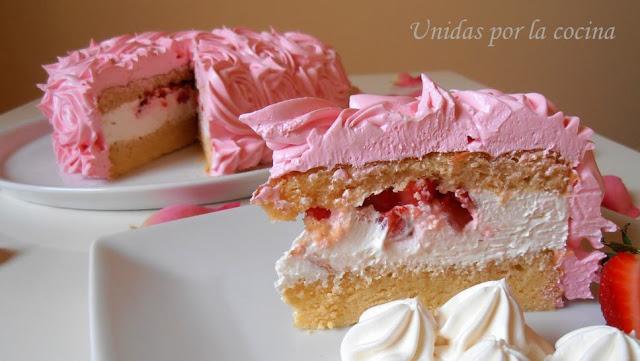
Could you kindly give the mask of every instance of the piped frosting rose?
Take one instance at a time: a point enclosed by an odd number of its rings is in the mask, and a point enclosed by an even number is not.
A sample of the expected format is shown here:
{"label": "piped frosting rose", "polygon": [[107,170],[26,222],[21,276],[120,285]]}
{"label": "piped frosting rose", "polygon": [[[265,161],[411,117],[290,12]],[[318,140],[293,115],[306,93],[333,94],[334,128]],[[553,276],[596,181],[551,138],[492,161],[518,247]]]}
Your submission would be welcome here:
{"label": "piped frosting rose", "polygon": [[[328,99],[334,105],[346,105],[350,84],[333,50],[312,37],[296,33],[281,34],[274,31],[258,33],[247,29],[218,29],[209,34],[200,35],[194,57],[196,76],[199,80],[200,102],[204,105],[204,115],[209,124],[208,128],[213,149],[212,162],[209,169],[212,174],[230,173],[271,161],[271,150],[266,147],[262,138],[237,119],[241,114],[254,111],[272,103],[302,96],[318,96]],[[331,84],[331,92],[321,90],[327,83]],[[314,76],[309,78],[309,71]]]}

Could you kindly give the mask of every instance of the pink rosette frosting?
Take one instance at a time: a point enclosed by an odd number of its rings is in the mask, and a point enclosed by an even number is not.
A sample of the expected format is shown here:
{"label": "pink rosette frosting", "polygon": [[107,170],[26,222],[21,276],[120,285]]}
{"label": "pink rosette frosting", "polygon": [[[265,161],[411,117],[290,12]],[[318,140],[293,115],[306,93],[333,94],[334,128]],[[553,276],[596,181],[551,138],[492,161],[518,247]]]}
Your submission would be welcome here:
{"label": "pink rosette frosting", "polygon": [[615,231],[615,225],[602,217],[600,211],[602,196],[601,178],[592,155],[591,129],[581,126],[579,118],[565,115],[541,94],[506,94],[490,89],[475,91],[446,91],[433,82],[427,75],[422,74],[422,95],[417,98],[401,96],[353,95],[349,103],[355,108],[343,109],[325,100],[310,98],[287,100],[241,116],[240,120],[249,125],[264,138],[269,148],[273,150],[272,178],[294,171],[303,172],[318,167],[331,168],[340,164],[359,166],[376,161],[390,161],[422,156],[427,153],[467,151],[487,153],[494,156],[520,150],[544,150],[557,152],[574,167],[580,180],[573,186],[568,200],[570,209],[569,224],[568,251],[563,264],[565,272],[562,282],[568,299],[592,297],[587,291],[598,269],[599,251],[588,253],[580,251],[580,241],[587,239],[595,250],[602,248],[601,242],[602,230]]}
{"label": "pink rosette frosting", "polygon": [[[409,157],[418,157],[431,152],[475,151],[488,153],[494,156],[522,149],[538,149],[556,151],[575,166],[582,158],[586,150],[591,149],[591,129],[580,127],[578,118],[566,116],[561,112],[557,112],[551,103],[539,94],[506,94],[490,89],[475,91],[445,91],[424,74],[422,95],[417,98],[402,96],[353,95],[350,102],[355,108],[344,109],[333,104],[312,99],[284,101],[242,116],[241,120],[258,132],[276,152],[271,175],[277,177],[291,171],[304,171],[320,166],[330,168],[339,164],[362,165],[369,162],[384,160],[397,160]],[[325,119],[327,132],[320,132],[304,126],[293,131],[288,126],[300,123],[300,119],[311,119],[315,111],[321,114],[329,111],[339,114],[333,119]]]}
{"label": "pink rosette frosting", "polygon": [[206,129],[212,152],[209,170],[210,174],[225,174],[271,162],[271,150],[267,148],[261,137],[237,119],[240,114],[251,112],[273,103],[302,96],[315,96],[327,99],[335,105],[346,105],[350,88],[350,84],[335,51],[311,36],[299,33],[255,32],[245,29],[223,29],[214,30],[211,34],[199,34],[194,55],[194,65],[198,87],[201,115],[208,125]]}
{"label": "pink rosette frosting", "polygon": [[189,39],[185,32],[179,40],[160,32],[148,32],[143,34],[119,36],[99,43],[91,42],[88,48],[70,52],[67,56],[58,58],[58,62],[44,67],[49,76],[47,83],[38,86],[45,92],[39,107],[53,126],[53,144],[55,155],[62,170],[68,173],[80,173],[86,177],[107,178],[109,173],[108,147],[102,135],[97,107],[98,97],[103,90],[118,85],[124,85],[131,81],[167,72],[172,69],[187,65],[190,60],[186,43]]}

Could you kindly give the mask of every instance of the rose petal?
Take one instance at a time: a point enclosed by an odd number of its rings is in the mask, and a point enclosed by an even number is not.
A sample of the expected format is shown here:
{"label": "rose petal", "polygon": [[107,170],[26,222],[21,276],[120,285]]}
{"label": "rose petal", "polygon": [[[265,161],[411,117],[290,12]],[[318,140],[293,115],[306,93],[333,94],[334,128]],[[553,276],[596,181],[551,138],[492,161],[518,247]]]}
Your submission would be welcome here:
{"label": "rose petal", "polygon": [[411,87],[420,86],[422,83],[421,76],[419,75],[415,76],[415,77],[406,72],[402,72],[397,75],[397,79],[395,80],[394,85],[398,87]]}
{"label": "rose petal", "polygon": [[634,206],[631,195],[621,179],[619,177],[611,175],[605,175],[603,178],[605,191],[602,202],[602,206],[613,211],[620,213],[633,218],[640,216],[640,210],[638,207]]}
{"label": "rose petal", "polygon": [[228,203],[221,206],[211,207],[187,204],[181,204],[168,206],[161,209],[152,214],[143,224],[143,226],[149,226],[185,218],[210,213],[238,207],[240,206],[240,202],[231,202],[233,203]]}

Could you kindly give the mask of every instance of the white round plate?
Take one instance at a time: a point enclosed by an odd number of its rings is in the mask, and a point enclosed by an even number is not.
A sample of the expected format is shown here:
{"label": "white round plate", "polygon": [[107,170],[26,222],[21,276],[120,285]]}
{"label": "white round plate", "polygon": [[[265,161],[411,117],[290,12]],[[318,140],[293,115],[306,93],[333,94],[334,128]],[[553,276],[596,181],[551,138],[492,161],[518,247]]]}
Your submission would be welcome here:
{"label": "white round plate", "polygon": [[56,163],[51,144],[49,123],[45,120],[41,119],[0,133],[0,187],[4,193],[34,203],[67,208],[102,210],[127,210],[160,208],[171,204],[184,203],[196,203],[201,204],[219,202],[249,197],[255,188],[268,179],[268,167],[225,176],[210,176],[205,173],[203,155],[197,144],[163,157],[119,179],[111,181],[84,179],[77,175],[68,175],[60,172]]}

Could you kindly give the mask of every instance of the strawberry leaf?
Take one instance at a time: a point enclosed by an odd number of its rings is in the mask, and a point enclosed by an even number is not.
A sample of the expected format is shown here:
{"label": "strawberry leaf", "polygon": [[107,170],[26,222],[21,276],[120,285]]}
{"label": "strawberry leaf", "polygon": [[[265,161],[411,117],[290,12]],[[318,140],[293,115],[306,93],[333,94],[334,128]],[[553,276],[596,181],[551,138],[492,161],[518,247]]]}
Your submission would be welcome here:
{"label": "strawberry leaf", "polygon": [[632,241],[628,235],[628,227],[630,226],[630,222],[621,227],[621,239],[622,243],[614,242],[609,242],[602,240],[602,242],[608,249],[603,252],[607,255],[601,262],[602,266],[613,257],[619,253],[625,252],[635,254],[640,254],[640,249],[634,247]]}
{"label": "strawberry leaf", "polygon": [[626,252],[637,254],[640,254],[640,250],[637,249],[630,245],[617,243],[605,242],[604,244],[613,250],[615,253]]}
{"label": "strawberry leaf", "polygon": [[631,240],[628,236],[627,230],[630,225],[630,223],[626,223],[621,229],[621,236],[623,244],[630,246],[632,245],[632,241]]}

